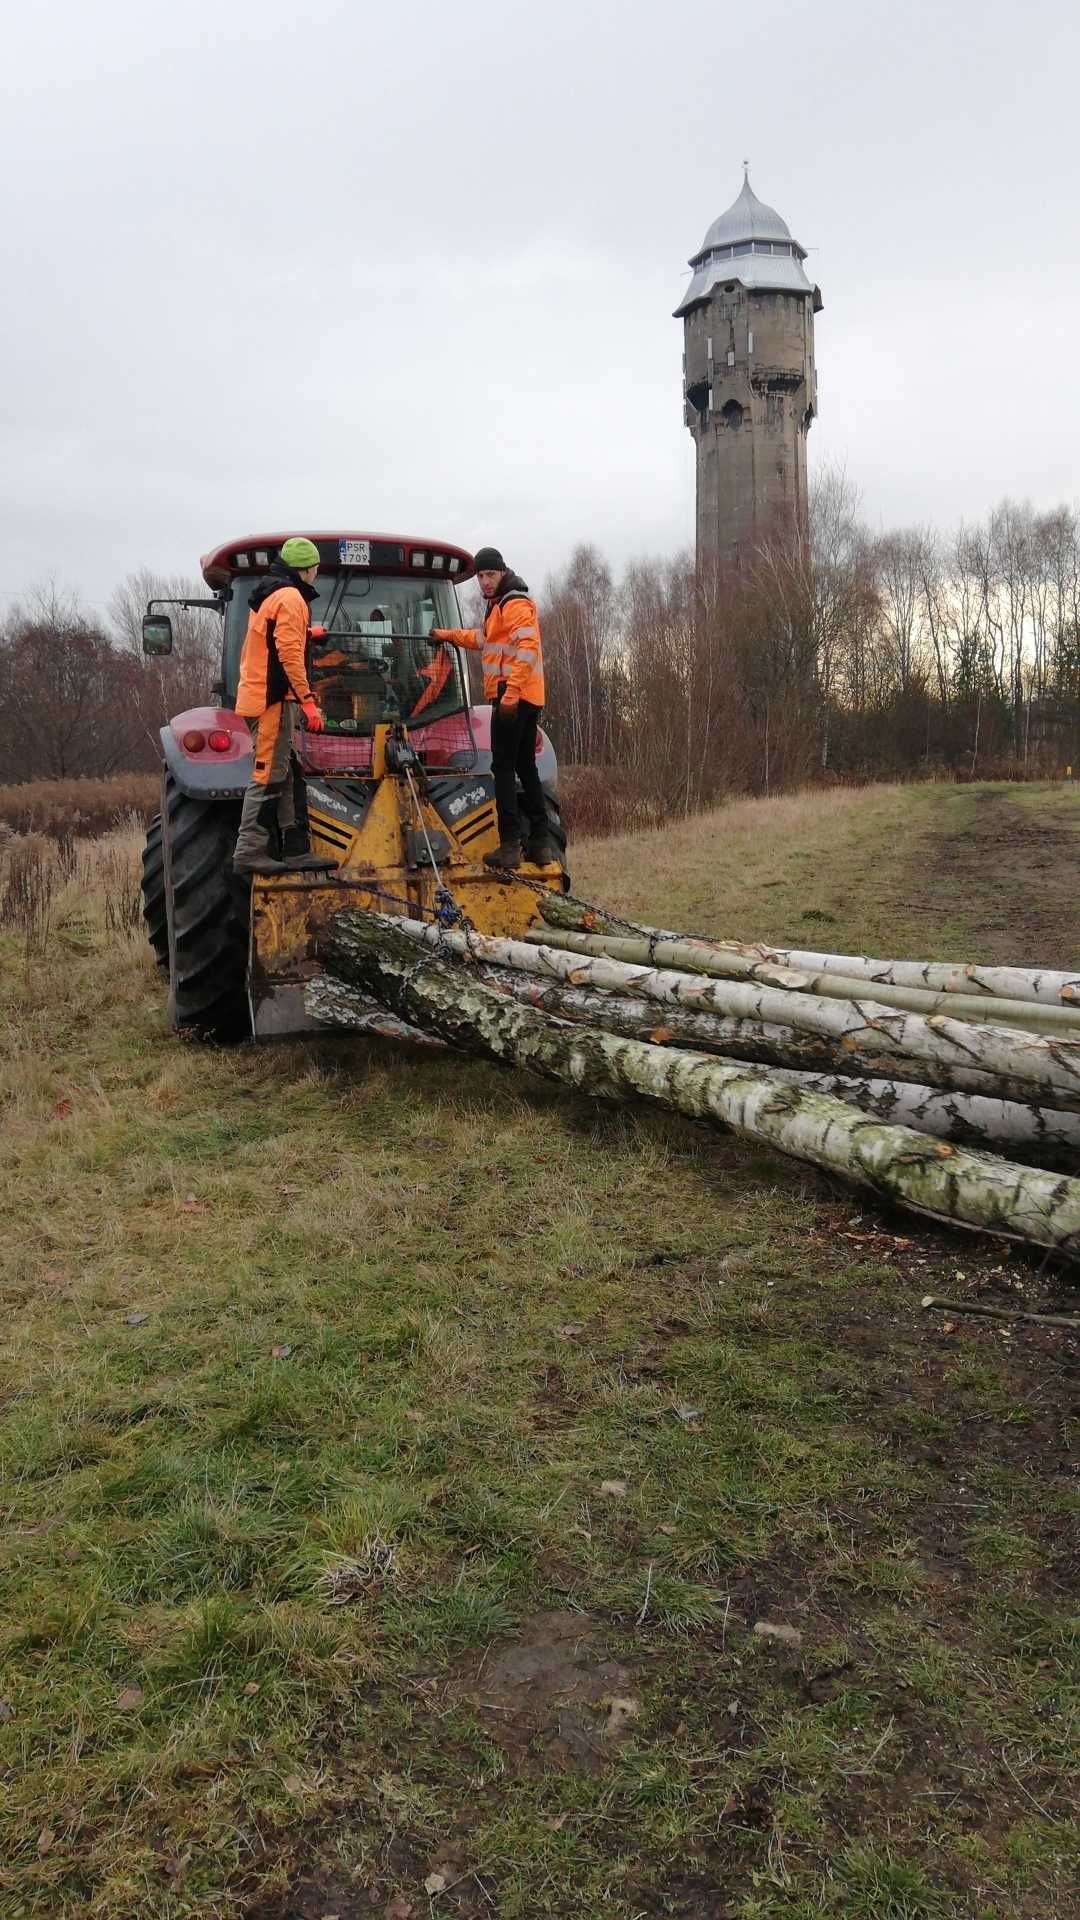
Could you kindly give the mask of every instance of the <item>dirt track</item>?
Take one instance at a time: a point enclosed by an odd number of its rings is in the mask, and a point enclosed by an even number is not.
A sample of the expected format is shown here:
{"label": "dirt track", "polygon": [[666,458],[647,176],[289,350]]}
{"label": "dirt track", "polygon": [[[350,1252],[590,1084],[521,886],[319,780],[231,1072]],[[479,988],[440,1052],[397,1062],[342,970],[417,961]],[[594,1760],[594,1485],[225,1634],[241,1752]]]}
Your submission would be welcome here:
{"label": "dirt track", "polygon": [[958,834],[951,828],[932,844],[931,857],[917,878],[911,904],[916,924],[921,910],[938,915],[944,893],[975,927],[977,958],[984,962],[1069,968],[1077,963],[1075,932],[1080,886],[1080,833],[1051,818],[1033,816],[1000,787],[984,787],[974,792],[975,813],[968,831]]}

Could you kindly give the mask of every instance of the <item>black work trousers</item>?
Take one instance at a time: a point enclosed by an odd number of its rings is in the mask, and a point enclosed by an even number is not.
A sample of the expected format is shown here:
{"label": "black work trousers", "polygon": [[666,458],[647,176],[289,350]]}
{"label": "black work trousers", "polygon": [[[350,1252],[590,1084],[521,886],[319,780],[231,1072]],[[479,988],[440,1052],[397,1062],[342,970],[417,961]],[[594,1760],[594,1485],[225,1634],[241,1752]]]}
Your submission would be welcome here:
{"label": "black work trousers", "polygon": [[541,707],[520,699],[516,707],[504,714],[499,700],[493,704],[491,730],[492,764],[500,843],[522,842],[527,836],[523,830],[518,801],[518,786],[520,782],[522,808],[527,820],[528,836],[546,836],[547,822],[546,802],[536,765],[536,739]]}

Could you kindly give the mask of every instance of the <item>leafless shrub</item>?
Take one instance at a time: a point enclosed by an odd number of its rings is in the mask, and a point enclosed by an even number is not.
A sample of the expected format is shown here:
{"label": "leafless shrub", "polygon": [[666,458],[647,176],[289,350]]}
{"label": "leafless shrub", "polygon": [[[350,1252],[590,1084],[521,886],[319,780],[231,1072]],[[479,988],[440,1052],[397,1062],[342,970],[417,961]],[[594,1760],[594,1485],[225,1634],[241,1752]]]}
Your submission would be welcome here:
{"label": "leafless shrub", "polygon": [[0,785],[0,823],[18,834],[41,833],[56,839],[92,839],[135,821],[143,827],[159,804],[159,774],[147,772],[118,774],[102,780],[82,779],[34,780],[15,785]]}
{"label": "leafless shrub", "polygon": [[52,921],[52,912],[59,876],[48,847],[37,838],[9,841],[4,856],[2,880],[0,884],[0,927],[6,927],[22,936],[27,958],[45,953]]}
{"label": "leafless shrub", "polygon": [[103,897],[104,919],[107,932],[131,937],[141,931],[142,918],[140,886],[142,865],[126,840],[106,844],[100,851],[98,859],[98,882]]}

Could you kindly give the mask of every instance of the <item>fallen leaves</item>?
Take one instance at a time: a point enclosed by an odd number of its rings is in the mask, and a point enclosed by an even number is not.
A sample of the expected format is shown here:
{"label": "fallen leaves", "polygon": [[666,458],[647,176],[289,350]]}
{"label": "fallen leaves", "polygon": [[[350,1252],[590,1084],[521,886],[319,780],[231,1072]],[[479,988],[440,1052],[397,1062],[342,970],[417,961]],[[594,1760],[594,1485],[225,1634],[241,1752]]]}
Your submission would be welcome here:
{"label": "fallen leaves", "polygon": [[621,1499],[626,1497],[627,1489],[627,1481],[620,1479],[611,1479],[600,1482],[599,1493],[604,1497]]}
{"label": "fallen leaves", "polygon": [[149,1318],[149,1314],[144,1311],[133,1311],[124,1316],[124,1324],[132,1328],[136,1328],[146,1323]]}
{"label": "fallen leaves", "polygon": [[280,1343],[272,1346],[271,1351],[271,1357],[275,1359],[286,1359],[293,1353],[294,1349],[292,1343]]}
{"label": "fallen leaves", "polygon": [[194,1192],[189,1192],[181,1204],[179,1209],[182,1213],[193,1214],[201,1214],[207,1210],[204,1203],[199,1202]]}
{"label": "fallen leaves", "polygon": [[143,1704],[144,1694],[142,1689],[136,1685],[131,1685],[121,1690],[116,1697],[115,1706],[120,1712],[130,1712],[136,1710]]}
{"label": "fallen leaves", "polygon": [[57,1101],[54,1106],[53,1112],[55,1117],[60,1118],[66,1118],[70,1116],[72,1112],[72,1101],[68,1098],[64,1097]]}
{"label": "fallen leaves", "polygon": [[439,1872],[433,1872],[427,1876],[424,1882],[424,1888],[430,1897],[445,1892],[448,1884],[446,1876]]}
{"label": "fallen leaves", "polygon": [[39,1856],[44,1857],[50,1852],[55,1842],[55,1832],[46,1825],[41,1828],[37,1837],[36,1847]]}
{"label": "fallen leaves", "polygon": [[758,1637],[793,1647],[801,1647],[803,1637],[801,1631],[784,1623],[776,1623],[765,1620],[755,1622],[752,1631]]}
{"label": "fallen leaves", "polygon": [[603,1738],[607,1739],[618,1736],[625,1728],[630,1721],[638,1717],[640,1710],[639,1703],[630,1696],[615,1696],[608,1702],[607,1713],[601,1732]]}

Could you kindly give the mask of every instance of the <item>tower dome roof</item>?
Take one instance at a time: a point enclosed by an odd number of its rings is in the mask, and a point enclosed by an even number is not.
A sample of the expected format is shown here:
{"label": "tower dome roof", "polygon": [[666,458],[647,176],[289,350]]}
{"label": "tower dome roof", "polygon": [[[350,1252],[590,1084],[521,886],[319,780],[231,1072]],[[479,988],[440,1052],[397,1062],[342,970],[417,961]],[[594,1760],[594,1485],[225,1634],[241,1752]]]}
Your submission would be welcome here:
{"label": "tower dome roof", "polygon": [[755,241],[795,244],[789,227],[778,213],[759,199],[751,189],[747,172],[741,190],[735,201],[712,224],[706,234],[699,253],[704,254],[717,248]]}
{"label": "tower dome roof", "polygon": [[712,223],[699,250],[691,258],[693,277],[675,311],[678,318],[709,297],[717,285],[736,281],[748,289],[812,295],[816,312],[821,306],[820,294],[807,277],[802,264],[807,254],[780,215],[755,196],[746,173],[741,191],[731,206]]}

